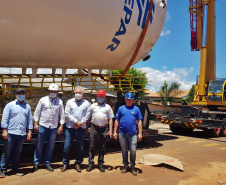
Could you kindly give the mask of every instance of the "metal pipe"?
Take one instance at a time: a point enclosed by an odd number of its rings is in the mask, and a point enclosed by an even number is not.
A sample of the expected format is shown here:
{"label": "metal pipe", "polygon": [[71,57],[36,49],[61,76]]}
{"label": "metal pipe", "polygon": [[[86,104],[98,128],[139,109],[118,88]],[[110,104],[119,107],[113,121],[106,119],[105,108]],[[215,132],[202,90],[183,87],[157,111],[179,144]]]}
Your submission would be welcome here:
{"label": "metal pipe", "polygon": [[204,6],[203,24],[203,32],[202,47],[200,55],[200,68],[199,85],[199,100],[205,100],[205,96],[204,98],[205,92],[205,81],[206,65],[207,48],[206,46],[207,36],[207,30],[208,14],[208,3],[205,3]]}
{"label": "metal pipe", "polygon": [[209,4],[205,3],[204,8],[203,23],[203,33],[202,46],[206,46],[207,36],[207,29],[208,15],[208,5]]}

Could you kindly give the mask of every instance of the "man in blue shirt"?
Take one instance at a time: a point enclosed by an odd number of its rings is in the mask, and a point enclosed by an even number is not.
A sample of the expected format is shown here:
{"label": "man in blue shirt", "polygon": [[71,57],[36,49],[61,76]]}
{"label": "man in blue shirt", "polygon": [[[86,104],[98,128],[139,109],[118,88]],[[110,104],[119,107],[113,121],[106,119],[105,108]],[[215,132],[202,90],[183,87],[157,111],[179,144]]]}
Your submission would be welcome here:
{"label": "man in blue shirt", "polygon": [[12,170],[13,174],[20,175],[24,175],[18,171],[20,159],[20,155],[25,138],[26,134],[26,130],[28,130],[27,136],[27,140],[31,140],[31,131],[33,128],[33,124],[31,110],[30,106],[26,103],[25,98],[25,90],[22,88],[18,88],[16,91],[16,100],[11,102],[6,105],[3,111],[2,119],[1,124],[1,128],[3,129],[2,136],[4,140],[4,150],[2,154],[1,161],[1,169],[0,178],[4,178],[6,174],[10,157],[12,157]]}
{"label": "man in blue shirt", "polygon": [[[135,167],[136,154],[137,140],[140,141],[142,140],[142,120],[143,118],[141,114],[140,110],[137,106],[133,105],[134,99],[134,94],[130,92],[128,92],[125,97],[125,99],[126,105],[120,106],[115,117],[116,119],[114,125],[114,132],[113,136],[117,141],[117,129],[119,125],[119,141],[121,146],[124,166],[122,170],[121,169],[122,174],[127,172],[129,168],[128,163],[129,165],[128,158],[128,147],[129,145],[130,154],[130,158],[131,170],[132,174],[136,176],[137,174]],[[138,134],[137,136],[136,124],[138,124]]]}

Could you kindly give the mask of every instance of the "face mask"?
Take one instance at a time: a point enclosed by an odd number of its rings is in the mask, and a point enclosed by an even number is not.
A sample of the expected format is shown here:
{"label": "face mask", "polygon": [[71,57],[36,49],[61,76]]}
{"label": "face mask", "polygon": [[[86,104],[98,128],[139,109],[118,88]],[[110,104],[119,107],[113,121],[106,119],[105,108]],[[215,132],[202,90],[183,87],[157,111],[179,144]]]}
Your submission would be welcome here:
{"label": "face mask", "polygon": [[104,102],[104,98],[97,98],[98,103],[103,103]]}
{"label": "face mask", "polygon": [[77,100],[81,100],[83,96],[82,94],[76,93],[75,96],[76,101]]}
{"label": "face mask", "polygon": [[50,93],[50,97],[52,98],[56,98],[56,95],[58,94],[54,93]]}
{"label": "face mask", "polygon": [[24,101],[25,99],[25,95],[17,95],[17,100],[20,101]]}

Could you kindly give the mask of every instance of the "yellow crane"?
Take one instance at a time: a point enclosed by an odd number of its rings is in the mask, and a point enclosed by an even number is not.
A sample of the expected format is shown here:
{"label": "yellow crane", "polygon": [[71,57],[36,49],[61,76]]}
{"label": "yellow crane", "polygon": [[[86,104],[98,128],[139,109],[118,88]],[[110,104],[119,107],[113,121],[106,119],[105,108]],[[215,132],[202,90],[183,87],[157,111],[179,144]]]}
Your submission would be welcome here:
{"label": "yellow crane", "polygon": [[161,121],[164,123],[169,124],[172,132],[182,134],[187,134],[191,132],[196,128],[201,129],[205,131],[207,136],[210,137],[226,136],[226,79],[216,79],[216,61],[215,28],[215,0],[190,0],[190,6],[189,8],[191,24],[191,51],[200,51],[200,69],[199,78],[197,83],[195,87],[194,98],[191,106],[182,106],[178,112],[169,112],[167,115],[161,116]]}
{"label": "yellow crane", "polygon": [[200,68],[199,79],[198,83],[195,87],[194,101],[191,103],[196,106],[202,106],[207,108],[210,110],[220,110],[224,109],[223,106],[226,106],[226,100],[225,96],[226,86],[226,79],[216,79],[216,61],[215,26],[215,0],[190,0],[190,5],[189,10],[191,14],[191,44],[192,50],[199,51],[200,49]]}

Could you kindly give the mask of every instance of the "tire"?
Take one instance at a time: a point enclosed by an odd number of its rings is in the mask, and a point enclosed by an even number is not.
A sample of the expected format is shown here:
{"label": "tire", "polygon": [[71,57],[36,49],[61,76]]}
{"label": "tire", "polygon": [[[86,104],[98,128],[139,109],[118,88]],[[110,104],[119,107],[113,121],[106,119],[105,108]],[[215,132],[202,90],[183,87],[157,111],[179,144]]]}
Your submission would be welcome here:
{"label": "tire", "polygon": [[191,135],[191,134],[193,131],[193,129],[191,128],[181,128],[181,130],[182,134],[187,135]]}
{"label": "tire", "polygon": [[174,127],[170,126],[170,130],[174,133],[172,134],[182,134],[181,129],[180,127]]}
{"label": "tire", "polygon": [[193,129],[192,128],[188,128],[174,127],[170,126],[170,129],[173,133],[179,135],[177,134],[182,135],[190,135],[193,131]]}
{"label": "tire", "polygon": [[220,131],[220,136],[222,137],[226,137],[226,128],[222,128]]}
{"label": "tire", "polygon": [[215,129],[211,129],[205,130],[206,136],[211,138],[215,138],[220,136],[221,129],[219,128],[213,128]]}

